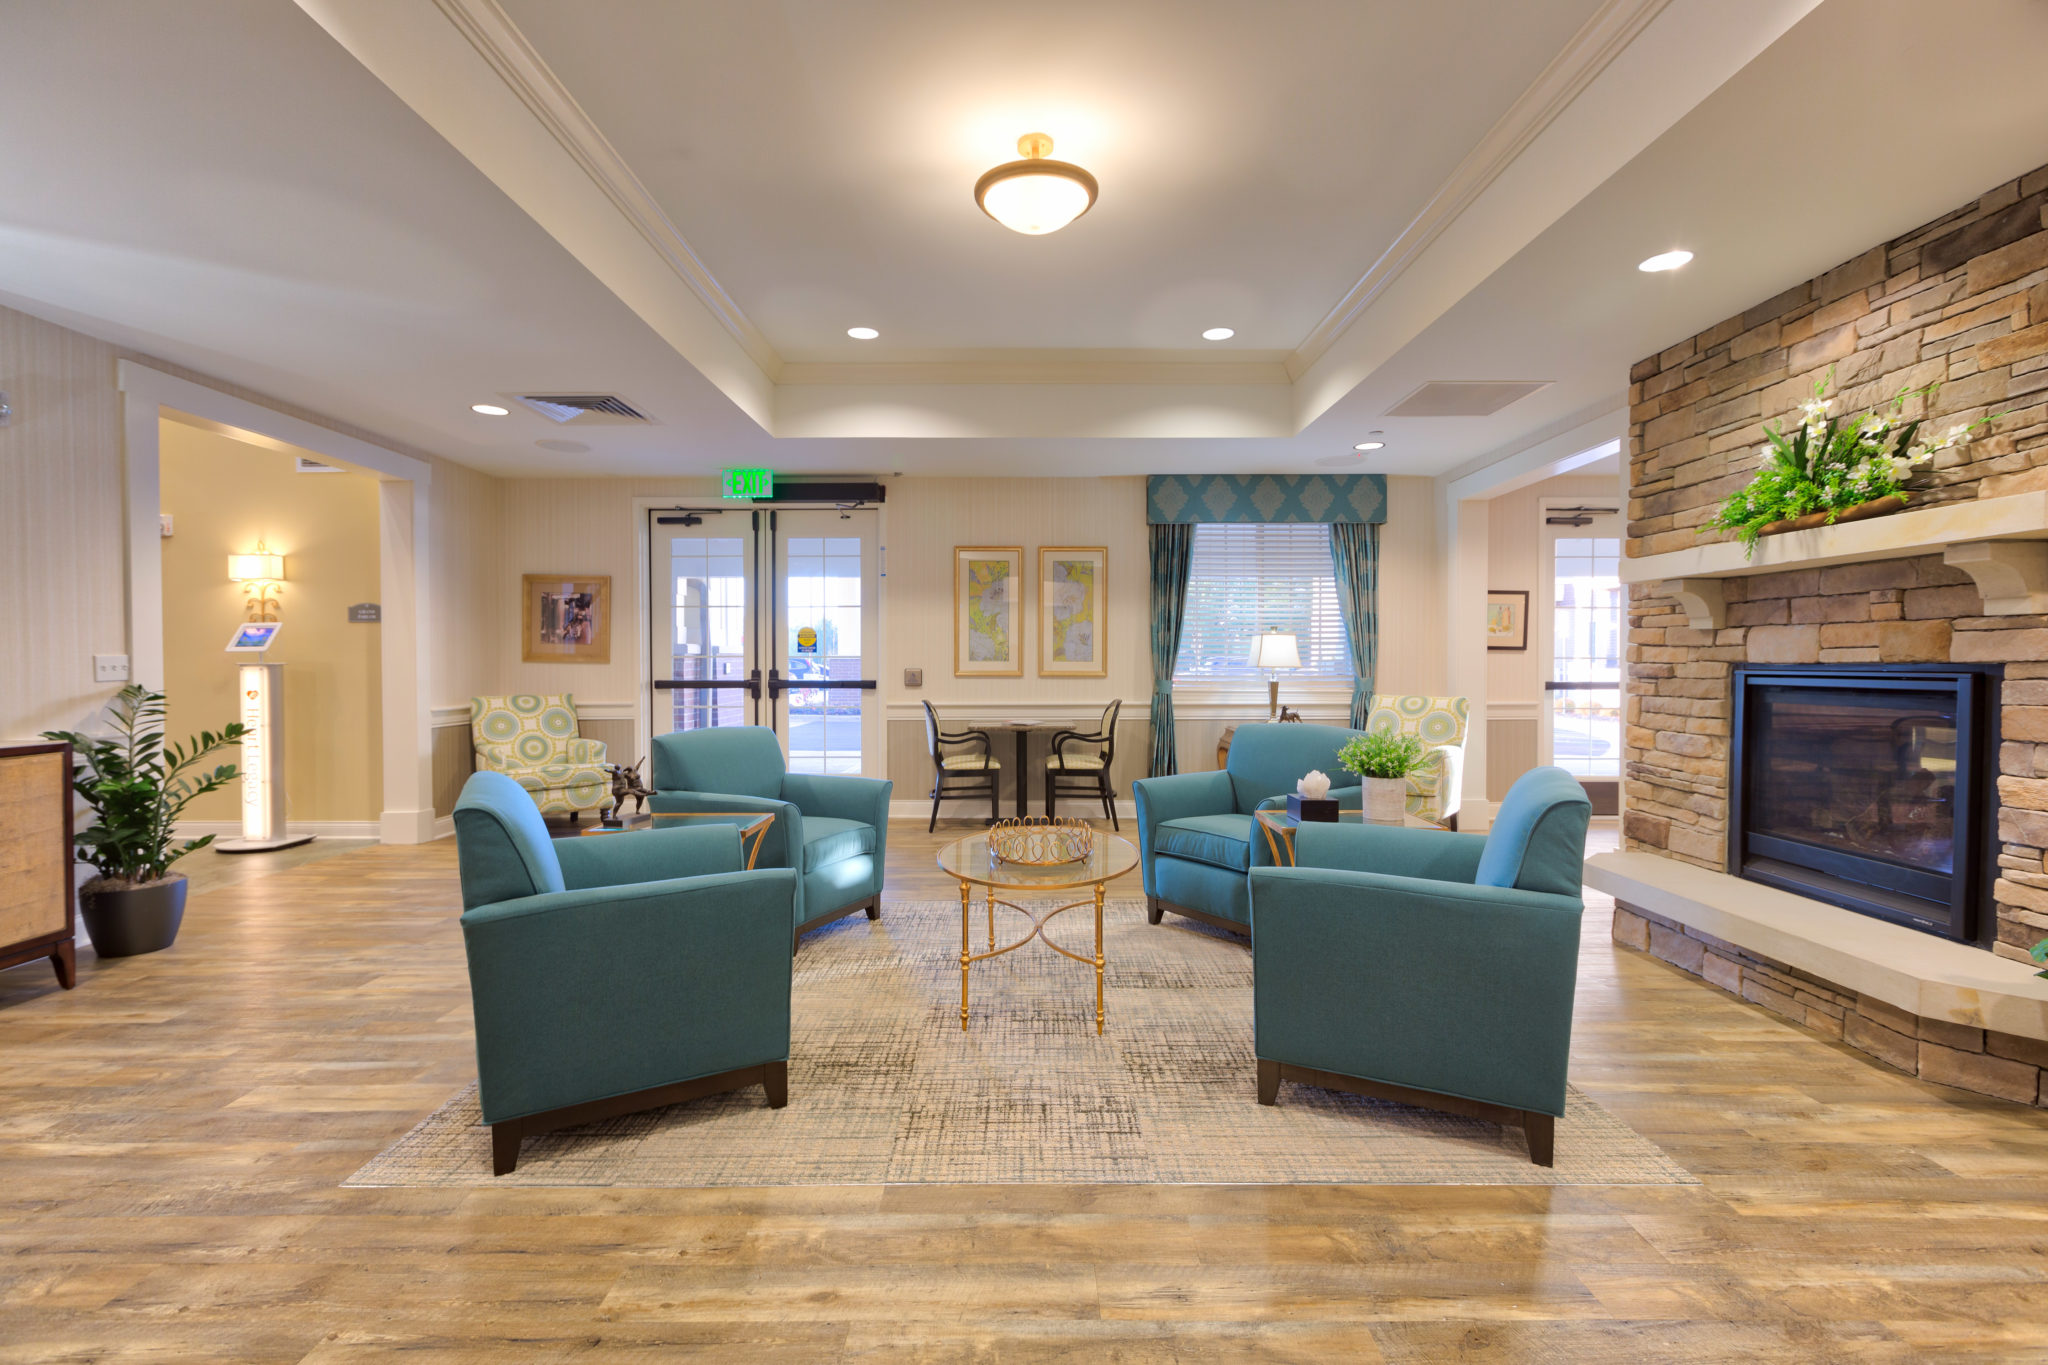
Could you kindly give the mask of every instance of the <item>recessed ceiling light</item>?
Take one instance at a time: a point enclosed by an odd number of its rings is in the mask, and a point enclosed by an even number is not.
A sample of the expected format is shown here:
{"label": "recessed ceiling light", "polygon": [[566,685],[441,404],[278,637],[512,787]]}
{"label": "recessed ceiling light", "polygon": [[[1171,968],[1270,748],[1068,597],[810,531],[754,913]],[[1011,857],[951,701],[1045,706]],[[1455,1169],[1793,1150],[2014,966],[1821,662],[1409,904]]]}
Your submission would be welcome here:
{"label": "recessed ceiling light", "polygon": [[1640,262],[1638,268],[1641,272],[1654,273],[1674,270],[1683,266],[1693,259],[1693,255],[1690,251],[1679,249],[1654,255]]}
{"label": "recessed ceiling light", "polygon": [[1364,452],[1384,448],[1386,443],[1381,432],[1371,432],[1366,439],[1354,445],[1353,450],[1359,452]]}
{"label": "recessed ceiling light", "polygon": [[1201,335],[1205,340],[1216,341],[1228,340],[1234,336],[1234,330],[1227,327],[1215,327],[1204,330]]}
{"label": "recessed ceiling light", "polygon": [[998,165],[982,175],[973,190],[976,203],[993,219],[1012,230],[1029,236],[1053,233],[1087,212],[1096,200],[1099,188],[1093,175],[1077,165],[1049,159],[1054,140],[1045,133],[1029,133],[1018,139],[1017,148],[1023,159]]}
{"label": "recessed ceiling light", "polygon": [[856,326],[847,329],[847,335],[853,339],[864,340],[870,340],[878,338],[879,334],[878,330],[872,327],[862,326]]}
{"label": "recessed ceiling light", "polygon": [[472,411],[479,414],[497,417],[508,415],[510,410],[502,406],[486,403],[472,404]]}

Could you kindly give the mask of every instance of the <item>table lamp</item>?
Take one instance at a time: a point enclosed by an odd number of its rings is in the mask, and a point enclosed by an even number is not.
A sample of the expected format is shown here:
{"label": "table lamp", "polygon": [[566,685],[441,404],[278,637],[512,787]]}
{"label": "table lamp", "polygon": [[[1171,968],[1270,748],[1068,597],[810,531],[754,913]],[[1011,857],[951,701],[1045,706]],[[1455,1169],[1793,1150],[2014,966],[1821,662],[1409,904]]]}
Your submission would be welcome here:
{"label": "table lamp", "polygon": [[1301,666],[1297,638],[1294,634],[1273,630],[1254,636],[1248,661],[1251,666],[1265,670],[1269,685],[1269,721],[1277,720],[1279,712],[1277,670],[1284,668],[1297,668]]}

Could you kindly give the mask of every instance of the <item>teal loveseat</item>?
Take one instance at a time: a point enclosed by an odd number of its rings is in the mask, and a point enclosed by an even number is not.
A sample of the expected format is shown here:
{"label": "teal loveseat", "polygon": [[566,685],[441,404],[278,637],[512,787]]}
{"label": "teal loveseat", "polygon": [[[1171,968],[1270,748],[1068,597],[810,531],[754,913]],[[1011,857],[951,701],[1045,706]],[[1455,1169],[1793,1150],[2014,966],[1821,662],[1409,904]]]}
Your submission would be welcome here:
{"label": "teal loveseat", "polygon": [[793,913],[792,942],[823,924],[860,910],[879,919],[892,781],[851,776],[789,773],[776,734],[766,727],[728,727],[676,732],[653,739],[651,809],[656,812],[721,811],[766,811],[777,817],[763,838],[755,867],[788,867],[798,872],[798,891]]}
{"label": "teal loveseat", "polygon": [[1150,923],[1158,924],[1167,910],[1241,933],[1249,932],[1250,906],[1246,877],[1251,868],[1273,863],[1270,847],[1257,828],[1254,813],[1261,804],[1280,804],[1307,772],[1318,769],[1333,779],[1330,795],[1355,810],[1360,802],[1360,786],[1337,762],[1337,751],[1359,732],[1341,727],[1288,723],[1238,726],[1223,770],[1140,779],[1132,783],[1137,808],[1142,876]]}
{"label": "teal loveseat", "polygon": [[1258,1101],[1275,1104],[1281,1080],[1362,1093],[1523,1127],[1533,1162],[1552,1165],[1555,1120],[1563,1115],[1581,921],[1583,860],[1590,805],[1581,784],[1562,768],[1529,771],[1511,787],[1485,836],[1352,824],[1302,825],[1295,835],[1296,867],[1256,867],[1251,873]]}
{"label": "teal loveseat", "polygon": [[742,871],[739,830],[732,824],[551,840],[533,799],[510,776],[482,771],[470,776],[454,811],[483,1120],[492,1127],[494,1173],[514,1170],[522,1137],[761,1084],[772,1108],[786,1105],[790,1031],[791,946],[787,931],[798,885],[791,871]]}

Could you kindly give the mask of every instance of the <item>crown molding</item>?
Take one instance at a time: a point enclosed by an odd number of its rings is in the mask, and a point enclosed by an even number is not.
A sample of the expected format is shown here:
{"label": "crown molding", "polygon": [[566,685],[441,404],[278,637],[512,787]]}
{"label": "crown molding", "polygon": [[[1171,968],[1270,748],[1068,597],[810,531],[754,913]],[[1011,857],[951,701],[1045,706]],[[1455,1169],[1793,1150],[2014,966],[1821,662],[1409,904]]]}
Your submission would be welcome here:
{"label": "crown molding", "polygon": [[780,377],[781,357],[708,269],[638,177],[495,0],[434,0],[435,4],[558,143],[772,381]]}
{"label": "crown molding", "polygon": [[1607,0],[1460,163],[1414,219],[1292,353],[1286,364],[1290,380],[1299,380],[1427,248],[1458,218],[1669,4],[1671,0]]}

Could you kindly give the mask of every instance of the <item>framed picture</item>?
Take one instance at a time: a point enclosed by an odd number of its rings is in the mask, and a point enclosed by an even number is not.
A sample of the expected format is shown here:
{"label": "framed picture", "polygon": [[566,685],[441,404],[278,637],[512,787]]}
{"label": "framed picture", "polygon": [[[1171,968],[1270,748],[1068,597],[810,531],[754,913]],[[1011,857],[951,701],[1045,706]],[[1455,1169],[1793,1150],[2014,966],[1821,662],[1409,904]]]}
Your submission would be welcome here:
{"label": "framed picture", "polygon": [[526,662],[609,663],[611,625],[610,576],[562,574],[528,574],[523,576],[522,613],[522,659]]}
{"label": "framed picture", "polygon": [[1487,597],[1486,636],[1488,651],[1525,651],[1528,647],[1528,605],[1529,593],[1525,590],[1489,590]]}
{"label": "framed picture", "polygon": [[1106,677],[1106,547],[1040,547],[1037,592],[1040,643],[1037,658],[1037,674],[1043,677]]}
{"label": "framed picture", "polygon": [[955,677],[1022,677],[1021,643],[1016,632],[1022,593],[1022,547],[956,547],[954,569],[954,611]]}

